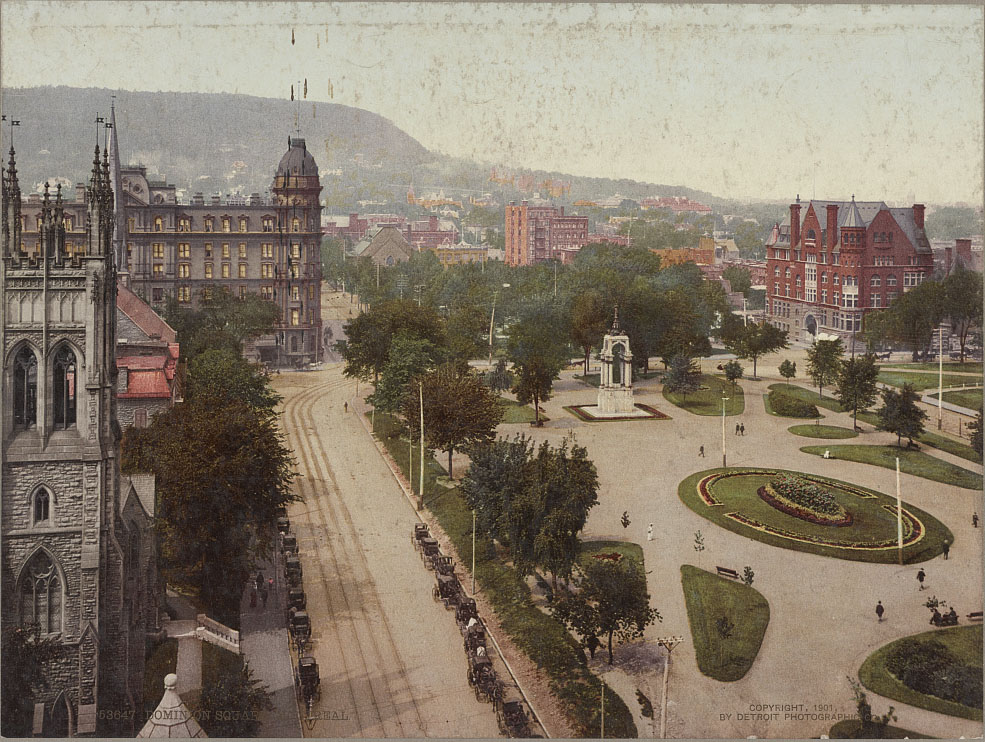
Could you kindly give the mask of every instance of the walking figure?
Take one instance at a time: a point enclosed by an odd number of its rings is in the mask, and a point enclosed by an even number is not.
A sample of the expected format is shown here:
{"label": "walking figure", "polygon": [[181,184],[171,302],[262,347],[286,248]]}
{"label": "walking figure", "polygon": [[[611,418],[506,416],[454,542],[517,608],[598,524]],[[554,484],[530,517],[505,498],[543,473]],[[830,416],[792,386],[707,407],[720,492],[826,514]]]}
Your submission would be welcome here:
{"label": "walking figure", "polygon": [[918,572],[916,576],[920,586],[919,589],[922,590],[924,589],[924,582],[926,575],[922,567]]}
{"label": "walking figure", "polygon": [[699,457],[705,457],[704,447],[702,444],[699,448]]}
{"label": "walking figure", "polygon": [[735,435],[739,435],[740,433],[740,424],[738,423],[736,423],[735,430]]}
{"label": "walking figure", "polygon": [[744,424],[741,424],[740,427],[740,435],[743,436],[744,436],[745,433],[745,429]]}
{"label": "walking figure", "polygon": [[876,614],[878,618],[878,622],[882,622],[885,610],[883,606],[879,600],[875,609]]}
{"label": "walking figure", "polygon": [[255,585],[257,590],[261,589],[264,583],[264,578],[262,572],[258,571],[255,578]]}
{"label": "walking figure", "polygon": [[942,543],[943,556],[946,561],[949,556],[949,550],[950,546],[948,541],[946,540]]}
{"label": "walking figure", "polygon": [[972,519],[973,527],[977,529],[978,527],[979,518],[977,514],[977,512],[975,512]]}
{"label": "walking figure", "polygon": [[262,603],[265,609],[267,604],[268,598],[268,591],[266,587],[262,587],[260,592]]}
{"label": "walking figure", "polygon": [[601,642],[596,635],[592,634],[587,640],[587,645],[590,653],[591,659],[594,659],[594,655],[597,649],[601,646]]}
{"label": "walking figure", "polygon": [[652,541],[653,539],[653,525],[651,522],[648,527],[647,534],[647,541]]}
{"label": "walking figure", "polygon": [[344,403],[344,412],[346,412],[346,414],[348,409],[348,405],[347,401],[345,402]]}

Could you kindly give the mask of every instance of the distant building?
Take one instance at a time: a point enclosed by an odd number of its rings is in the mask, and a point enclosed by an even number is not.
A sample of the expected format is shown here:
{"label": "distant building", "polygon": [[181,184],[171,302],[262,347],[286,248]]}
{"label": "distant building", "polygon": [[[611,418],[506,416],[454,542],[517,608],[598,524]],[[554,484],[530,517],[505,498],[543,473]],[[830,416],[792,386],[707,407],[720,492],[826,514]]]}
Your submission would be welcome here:
{"label": "distant building", "polygon": [[954,240],[954,245],[949,245],[947,240],[932,240],[931,243],[934,256],[935,273],[945,276],[960,268],[977,272],[982,272],[983,268],[982,259],[982,252],[980,248],[976,251],[970,238],[958,239]]}
{"label": "distant building", "polygon": [[891,208],[883,202],[810,201],[803,205],[798,198],[791,206],[788,222],[775,225],[766,243],[767,261],[767,285],[766,314],[770,322],[787,331],[793,341],[810,342],[821,332],[847,337],[862,329],[862,319],[866,312],[887,307],[902,293],[922,283],[934,271],[934,257],[924,229],[924,205],[916,204],[909,208]]}
{"label": "distant building", "polygon": [[339,216],[322,216],[322,235],[333,237],[347,238],[354,243],[362,239],[370,227],[368,219],[360,219],[357,213],[350,213],[347,217]]}
{"label": "distant building", "polygon": [[563,207],[545,206],[533,206],[524,200],[519,206],[514,201],[505,207],[505,243],[506,263],[512,265],[530,265],[552,259],[565,260],[565,256],[575,252],[588,243],[588,217],[565,215]]}
{"label": "distant building", "polygon": [[453,265],[477,263],[482,265],[488,258],[488,248],[484,245],[477,246],[465,243],[459,243],[455,245],[441,245],[430,249],[438,258],[442,266],[446,269]]}
{"label": "distant building", "polygon": [[643,209],[657,209],[664,208],[669,209],[677,213],[691,212],[700,213],[711,213],[712,209],[706,205],[693,201],[686,197],[662,197],[654,199],[652,198],[643,199],[640,204]]}
{"label": "distant building", "polygon": [[431,215],[427,220],[408,222],[404,225],[403,233],[406,240],[414,249],[428,249],[437,247],[441,245],[453,245],[459,242],[459,231],[449,222],[444,222],[435,215]]}
{"label": "distant building", "polygon": [[408,242],[399,228],[392,226],[385,226],[368,235],[353,248],[352,254],[357,257],[367,257],[372,259],[375,264],[385,266],[390,266],[409,260],[414,250]]}
{"label": "distant building", "polygon": [[651,249],[651,252],[657,255],[661,260],[661,266],[665,267],[687,263],[693,263],[697,265],[712,265],[715,261],[715,256],[714,249],[688,248],[681,248],[679,249]]}

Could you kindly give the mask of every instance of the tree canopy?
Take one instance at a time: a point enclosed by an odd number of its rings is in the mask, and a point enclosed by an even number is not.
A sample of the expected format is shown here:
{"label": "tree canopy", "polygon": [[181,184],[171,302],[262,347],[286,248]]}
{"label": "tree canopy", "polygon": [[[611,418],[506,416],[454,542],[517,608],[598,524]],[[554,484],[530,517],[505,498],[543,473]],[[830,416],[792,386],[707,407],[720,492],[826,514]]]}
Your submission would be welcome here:
{"label": "tree canopy", "polygon": [[786,332],[767,322],[759,324],[751,321],[746,325],[739,316],[734,315],[725,316],[721,330],[721,338],[727,349],[734,353],[740,358],[752,360],[754,365],[752,378],[757,378],[757,361],[763,355],[789,347]]}
{"label": "tree canopy", "polygon": [[524,404],[533,401],[535,408],[535,421],[540,424],[539,403],[550,398],[553,383],[569,360],[564,334],[559,334],[560,319],[552,308],[543,307],[526,312],[524,316],[510,327],[507,348],[507,356],[513,365],[516,380],[513,390],[520,402]]}
{"label": "tree canopy", "polygon": [[902,437],[907,437],[910,443],[924,431],[924,422],[927,417],[926,413],[915,404],[919,398],[911,384],[904,384],[901,390],[885,389],[881,392],[883,404],[877,411],[879,418],[878,429],[897,434],[899,447]]}
{"label": "tree canopy", "polygon": [[837,378],[837,397],[843,409],[852,410],[856,427],[858,410],[865,411],[875,403],[878,397],[877,379],[879,371],[874,354],[868,354],[844,360],[841,365]]}
{"label": "tree canopy", "polygon": [[807,350],[807,373],[819,388],[819,397],[822,396],[823,387],[836,381],[841,370],[841,360],[844,354],[844,349],[841,338],[816,340]]}
{"label": "tree canopy", "polygon": [[346,339],[335,344],[345,362],[344,374],[350,378],[377,379],[388,359],[393,337],[401,332],[416,338],[428,340],[435,346],[443,346],[445,342],[444,326],[437,312],[428,306],[418,306],[413,300],[387,300],[362,313],[345,325]]}

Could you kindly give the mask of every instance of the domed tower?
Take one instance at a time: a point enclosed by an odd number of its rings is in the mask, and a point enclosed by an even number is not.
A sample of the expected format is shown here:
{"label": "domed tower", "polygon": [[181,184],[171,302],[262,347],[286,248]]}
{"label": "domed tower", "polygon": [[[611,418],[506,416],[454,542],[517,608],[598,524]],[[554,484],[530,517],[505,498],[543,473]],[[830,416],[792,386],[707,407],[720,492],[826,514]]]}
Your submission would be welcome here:
{"label": "domed tower", "polygon": [[277,210],[277,229],[278,237],[274,299],[281,311],[281,319],[276,331],[280,363],[299,366],[320,360],[322,356],[322,341],[320,307],[321,256],[321,212],[320,195],[321,187],[317,165],[303,138],[289,137],[287,151],[282,157],[275,174],[272,190]]}

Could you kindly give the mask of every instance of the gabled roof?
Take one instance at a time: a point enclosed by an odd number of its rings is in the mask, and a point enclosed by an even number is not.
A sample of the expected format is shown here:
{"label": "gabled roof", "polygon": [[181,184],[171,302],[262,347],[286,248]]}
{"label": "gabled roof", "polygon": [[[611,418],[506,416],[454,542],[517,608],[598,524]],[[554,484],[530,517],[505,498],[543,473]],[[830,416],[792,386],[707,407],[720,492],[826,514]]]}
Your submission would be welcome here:
{"label": "gabled roof", "polygon": [[161,339],[171,343],[176,342],[176,332],[146,303],[126,286],[118,282],[117,308],[121,311],[150,339]]}
{"label": "gabled roof", "polygon": [[858,207],[853,199],[849,207],[846,209],[847,213],[841,226],[847,228],[864,228],[865,224]]}
{"label": "gabled roof", "polygon": [[120,485],[124,493],[124,508],[131,491],[135,494],[140,505],[149,518],[153,518],[155,512],[156,494],[156,479],[154,474],[136,473],[137,474],[121,475]]}
{"label": "gabled roof", "polygon": [[379,253],[389,246],[403,253],[408,260],[412,254],[413,250],[397,226],[381,226],[370,239],[361,241],[354,251],[357,255],[371,257]]}
{"label": "gabled roof", "polygon": [[[870,202],[856,201],[853,197],[851,201],[830,201],[812,200],[801,204],[801,227],[811,206],[823,230],[827,228],[826,215],[828,205],[838,205],[838,228],[849,227],[867,228],[881,211],[887,211],[905,234],[918,253],[931,253],[931,248],[924,229],[916,226],[912,207],[890,208],[884,201],[874,201]],[[780,242],[789,243],[790,220],[788,216],[780,226]]]}

